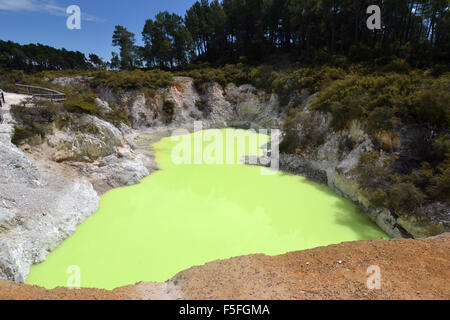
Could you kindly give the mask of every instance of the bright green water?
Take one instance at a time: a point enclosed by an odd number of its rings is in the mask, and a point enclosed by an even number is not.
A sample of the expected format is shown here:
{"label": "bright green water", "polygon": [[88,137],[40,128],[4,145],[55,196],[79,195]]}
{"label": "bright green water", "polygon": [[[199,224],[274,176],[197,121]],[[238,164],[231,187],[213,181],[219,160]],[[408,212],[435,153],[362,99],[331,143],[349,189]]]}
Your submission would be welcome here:
{"label": "bright green water", "polygon": [[[349,201],[338,196],[329,189],[300,177],[281,173],[273,175],[261,175],[261,168],[242,165],[173,165],[171,151],[177,143],[166,137],[154,146],[157,151],[156,159],[162,170],[155,173],[143,180],[141,184],[112,190],[102,197],[99,210],[82,224],[74,235],[69,238],[42,263],[32,267],[27,283],[52,288],[66,285],[69,276],[68,267],[75,265],[80,268],[81,286],[109,289],[142,281],[166,281],[182,270],[214,260],[249,254],[262,253],[273,255],[348,241],[386,237],[384,233],[366,218],[357,213],[357,208]],[[241,135],[245,132],[227,129],[228,133],[233,132]],[[267,136],[259,136],[261,144],[267,140]],[[209,133],[226,132],[210,129]]]}

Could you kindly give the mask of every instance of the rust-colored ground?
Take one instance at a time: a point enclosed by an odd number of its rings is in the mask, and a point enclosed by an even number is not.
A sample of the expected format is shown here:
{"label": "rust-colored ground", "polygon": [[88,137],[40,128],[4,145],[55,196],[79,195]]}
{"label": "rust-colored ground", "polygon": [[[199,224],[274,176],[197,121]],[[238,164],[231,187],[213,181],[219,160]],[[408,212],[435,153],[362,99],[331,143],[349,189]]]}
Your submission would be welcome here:
{"label": "rust-colored ground", "polygon": [[[373,299],[450,299],[450,233],[439,237],[422,240],[361,241],[297,252],[275,257],[256,255],[234,258],[229,260],[213,262],[200,267],[195,267],[182,272],[166,283],[142,283],[109,291],[91,289],[71,290],[60,288],[49,291],[41,288],[0,281],[0,299],[192,299]],[[370,290],[366,287],[367,277],[367,267],[377,265],[381,270],[381,290]]]}

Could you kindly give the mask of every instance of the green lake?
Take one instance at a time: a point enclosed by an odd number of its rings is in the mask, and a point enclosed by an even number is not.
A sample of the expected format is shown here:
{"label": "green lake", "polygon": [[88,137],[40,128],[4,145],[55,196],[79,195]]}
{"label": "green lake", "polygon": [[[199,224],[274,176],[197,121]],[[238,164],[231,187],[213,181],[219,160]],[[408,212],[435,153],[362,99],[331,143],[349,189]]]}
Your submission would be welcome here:
{"label": "green lake", "polygon": [[[256,137],[260,146],[269,140],[267,136],[234,129],[208,130],[178,138],[192,142],[190,156],[193,160],[197,156],[197,164],[175,164],[172,157],[174,148],[181,145],[169,137],[153,145],[160,170],[142,180],[139,185],[114,189],[102,196],[99,210],[78,227],[77,232],[48,256],[46,261],[32,267],[26,283],[51,288],[66,286],[73,266],[79,267],[81,287],[110,289],[143,281],[164,282],[183,270],[215,260],[257,253],[273,255],[355,240],[387,238],[386,234],[367,218],[359,214],[356,206],[351,202],[337,195],[330,189],[301,177],[280,172],[271,175],[263,174],[260,167],[243,165],[237,159],[242,155],[225,137],[227,133],[237,136]],[[218,151],[207,143],[199,144],[204,133],[223,138],[223,144],[217,144],[224,150],[223,157],[230,149],[235,151],[235,164],[208,164],[199,157],[200,153],[218,156]],[[247,147],[244,153],[253,153]]]}

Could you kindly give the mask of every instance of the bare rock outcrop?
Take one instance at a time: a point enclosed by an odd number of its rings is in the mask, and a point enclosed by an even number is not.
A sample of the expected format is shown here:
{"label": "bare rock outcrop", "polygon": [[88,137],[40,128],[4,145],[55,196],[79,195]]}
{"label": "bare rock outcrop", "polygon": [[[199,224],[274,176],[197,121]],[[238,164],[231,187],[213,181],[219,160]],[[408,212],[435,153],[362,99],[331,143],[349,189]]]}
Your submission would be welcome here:
{"label": "bare rock outcrop", "polygon": [[213,82],[203,84],[198,90],[194,84],[194,79],[187,77],[174,77],[172,86],[155,90],[135,90],[116,94],[109,89],[103,87],[98,89],[98,93],[104,101],[113,101],[128,109],[132,128],[139,129],[161,127],[178,128],[192,125],[196,121],[202,121],[204,128],[219,128],[231,126],[278,128],[282,122],[282,118],[279,113],[279,100],[276,94],[268,94],[249,85],[238,86],[230,84],[225,87]]}
{"label": "bare rock outcrop", "polygon": [[31,265],[43,261],[48,253],[61,244],[63,240],[75,232],[77,226],[91,214],[96,211],[99,197],[87,179],[79,177],[75,174],[56,166],[48,168],[43,162],[36,162],[11,143],[11,130],[10,125],[1,124],[0,129],[0,185],[0,278],[21,282],[25,280]]}
{"label": "bare rock outcrop", "polygon": [[92,161],[102,157],[108,156],[116,152],[116,148],[124,146],[122,133],[110,123],[90,115],[84,114],[82,115],[67,115],[62,119],[58,119],[65,124],[58,130],[54,130],[54,133],[48,139],[48,145],[56,150],[53,156],[53,161],[60,162],[69,160],[74,161]]}

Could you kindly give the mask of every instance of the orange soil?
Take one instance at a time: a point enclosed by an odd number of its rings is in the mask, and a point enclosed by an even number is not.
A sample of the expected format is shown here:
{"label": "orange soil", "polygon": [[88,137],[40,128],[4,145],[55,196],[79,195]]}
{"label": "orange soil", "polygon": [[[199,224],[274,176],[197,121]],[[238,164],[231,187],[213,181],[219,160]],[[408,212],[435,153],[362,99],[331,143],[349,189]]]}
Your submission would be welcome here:
{"label": "orange soil", "polygon": [[[59,288],[52,290],[4,281],[0,281],[0,300],[21,299],[198,299],[222,299],[226,300],[241,299],[410,299],[450,299],[450,233],[438,237],[421,240],[382,240],[347,243],[271,257],[263,255],[254,255],[213,262],[184,271],[165,283],[142,283],[109,291],[93,289],[71,289]],[[377,265],[381,270],[381,290],[369,290],[366,286],[367,276],[367,267]]]}

